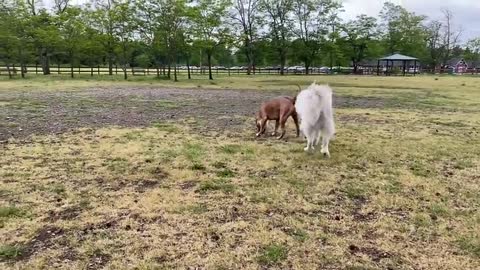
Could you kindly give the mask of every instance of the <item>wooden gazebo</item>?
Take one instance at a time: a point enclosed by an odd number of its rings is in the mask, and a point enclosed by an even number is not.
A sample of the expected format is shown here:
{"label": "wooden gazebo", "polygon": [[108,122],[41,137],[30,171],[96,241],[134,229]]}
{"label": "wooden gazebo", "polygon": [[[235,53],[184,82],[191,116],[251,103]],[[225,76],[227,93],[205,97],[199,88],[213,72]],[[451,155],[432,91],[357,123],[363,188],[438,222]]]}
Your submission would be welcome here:
{"label": "wooden gazebo", "polygon": [[386,73],[384,74],[388,75],[389,73],[389,68],[393,69],[393,66],[394,68],[396,62],[402,62],[403,72],[403,76],[405,76],[407,72],[407,63],[409,68],[412,61],[414,64],[414,76],[416,75],[418,66],[417,67],[418,59],[413,57],[407,56],[400,54],[393,54],[393,55],[378,59],[377,68],[377,75],[380,75],[380,64],[382,63],[386,63]]}

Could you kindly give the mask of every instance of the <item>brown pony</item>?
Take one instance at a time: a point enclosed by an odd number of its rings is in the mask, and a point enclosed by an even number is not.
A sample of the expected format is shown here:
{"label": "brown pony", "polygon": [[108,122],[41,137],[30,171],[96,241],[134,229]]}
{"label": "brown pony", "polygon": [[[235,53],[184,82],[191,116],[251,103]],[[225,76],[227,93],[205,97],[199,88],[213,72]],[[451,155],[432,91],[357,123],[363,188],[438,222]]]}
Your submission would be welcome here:
{"label": "brown pony", "polygon": [[286,133],[285,126],[287,119],[291,116],[293,119],[296,126],[296,130],[297,138],[299,135],[299,127],[297,114],[295,108],[296,97],[288,97],[284,96],[274,98],[266,102],[262,103],[260,110],[256,113],[256,123],[257,131],[256,136],[258,137],[265,133],[266,129],[267,122],[270,120],[276,120],[275,130],[272,134],[274,137],[277,133],[279,125],[282,131],[278,139],[282,139]]}

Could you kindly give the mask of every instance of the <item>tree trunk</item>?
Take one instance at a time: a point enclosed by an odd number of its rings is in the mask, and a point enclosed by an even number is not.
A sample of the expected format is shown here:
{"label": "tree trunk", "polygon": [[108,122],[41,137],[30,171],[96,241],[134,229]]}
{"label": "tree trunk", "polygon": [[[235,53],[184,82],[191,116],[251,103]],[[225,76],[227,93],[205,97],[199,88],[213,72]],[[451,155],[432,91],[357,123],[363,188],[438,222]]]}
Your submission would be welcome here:
{"label": "tree trunk", "polygon": [[91,67],[91,76],[92,78],[94,73],[93,66],[91,66]]}
{"label": "tree trunk", "polygon": [[157,78],[161,77],[160,76],[160,73],[158,65],[156,65],[156,70]]}
{"label": "tree trunk", "polygon": [[124,78],[126,80],[128,79],[127,70],[127,46],[125,42],[123,42],[123,61]]}
{"label": "tree trunk", "polygon": [[113,61],[112,56],[110,53],[109,56],[108,63],[109,75],[113,75]]}
{"label": "tree trunk", "polygon": [[42,48],[41,51],[41,63],[44,76],[45,75],[49,75],[50,73],[50,65],[49,61],[48,52],[46,48]]}
{"label": "tree trunk", "polygon": [[189,55],[187,55],[186,60],[187,68],[188,78],[190,81],[191,77],[190,68],[189,57],[190,59]]}
{"label": "tree trunk", "polygon": [[108,63],[109,75],[113,75],[113,51],[111,42],[110,41],[107,43],[108,57]]}
{"label": "tree trunk", "polygon": [[167,75],[168,79],[171,79],[171,65],[170,61],[169,61],[167,69]]}
{"label": "tree trunk", "polygon": [[12,79],[12,73],[10,67],[11,66],[7,63],[6,65],[9,78],[10,79]]}
{"label": "tree trunk", "polygon": [[24,78],[25,78],[26,69],[25,66],[24,60],[22,47],[20,45],[19,48],[20,63],[21,73],[21,77]]}
{"label": "tree trunk", "polygon": [[306,70],[305,69],[306,75],[309,75],[310,62],[308,61],[303,62],[305,63],[305,68]]}
{"label": "tree trunk", "polygon": [[177,60],[175,56],[174,67],[174,81],[177,82],[178,82],[177,75]]}
{"label": "tree trunk", "polygon": [[211,58],[212,54],[211,52],[207,52],[208,67],[209,71],[209,80],[213,80],[211,65]]}
{"label": "tree trunk", "polygon": [[71,55],[70,58],[70,64],[71,74],[71,78],[74,78],[74,66],[73,55]]}
{"label": "tree trunk", "polygon": [[203,69],[202,65],[203,57],[203,52],[200,48],[200,55],[199,62],[200,74],[203,74]]}
{"label": "tree trunk", "polygon": [[286,53],[282,50],[280,53],[280,73],[281,75],[285,75],[284,68],[285,68],[286,60]]}
{"label": "tree trunk", "polygon": [[247,39],[246,42],[246,48],[245,55],[247,59],[247,75],[251,75],[252,71],[253,63],[251,62],[253,62],[251,57],[249,41]]}
{"label": "tree trunk", "polygon": [[26,71],[25,62],[24,64],[23,60],[21,60],[21,76],[24,80]]}

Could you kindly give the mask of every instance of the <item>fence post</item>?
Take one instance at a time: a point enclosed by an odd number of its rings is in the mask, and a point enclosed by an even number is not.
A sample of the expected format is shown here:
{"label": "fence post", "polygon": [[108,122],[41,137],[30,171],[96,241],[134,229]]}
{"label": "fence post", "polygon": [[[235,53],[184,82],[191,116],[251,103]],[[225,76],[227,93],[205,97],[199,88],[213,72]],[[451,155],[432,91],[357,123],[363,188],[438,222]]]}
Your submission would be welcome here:
{"label": "fence post", "polygon": [[38,63],[36,63],[35,70],[35,74],[38,75]]}
{"label": "fence post", "polygon": [[57,67],[58,74],[61,74],[60,69],[60,65],[58,62]]}
{"label": "fence post", "polygon": [[98,65],[97,68],[97,74],[100,75],[100,65]]}
{"label": "fence post", "polygon": [[79,75],[81,75],[81,67],[79,65],[78,70]]}
{"label": "fence post", "polygon": [[118,66],[116,63],[115,68],[115,74],[118,75]]}

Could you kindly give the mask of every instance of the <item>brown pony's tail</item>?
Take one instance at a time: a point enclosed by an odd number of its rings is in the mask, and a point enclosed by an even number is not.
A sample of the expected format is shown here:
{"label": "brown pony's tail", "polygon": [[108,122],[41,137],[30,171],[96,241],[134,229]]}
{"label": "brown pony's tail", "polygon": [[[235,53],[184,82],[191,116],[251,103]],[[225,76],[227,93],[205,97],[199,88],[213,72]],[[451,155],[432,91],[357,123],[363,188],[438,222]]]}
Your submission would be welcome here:
{"label": "brown pony's tail", "polygon": [[298,84],[295,85],[299,88],[299,92],[303,91],[302,90],[301,86]]}
{"label": "brown pony's tail", "polygon": [[295,85],[298,87],[299,91],[292,99],[294,106],[296,102],[296,100],[298,95],[302,90],[301,86],[298,84]]}

